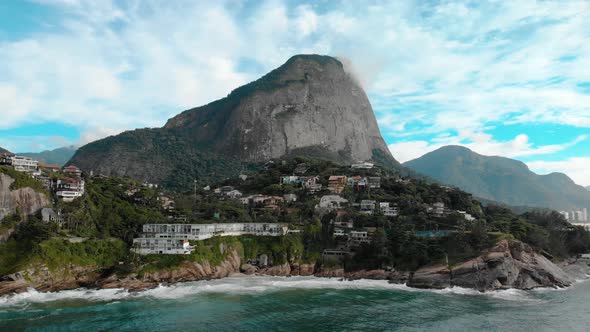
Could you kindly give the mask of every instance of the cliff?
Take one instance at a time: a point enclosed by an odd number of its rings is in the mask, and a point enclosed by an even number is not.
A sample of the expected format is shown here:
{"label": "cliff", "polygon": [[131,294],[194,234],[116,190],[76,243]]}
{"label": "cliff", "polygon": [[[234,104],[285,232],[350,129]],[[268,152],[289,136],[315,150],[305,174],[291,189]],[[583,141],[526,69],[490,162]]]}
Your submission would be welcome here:
{"label": "cliff", "polygon": [[114,270],[102,271],[92,266],[83,267],[71,265],[52,270],[41,264],[31,266],[25,271],[5,276],[0,282],[0,295],[23,292],[32,287],[40,291],[55,291],[82,287],[93,288],[122,288],[132,290],[140,290],[173,283],[222,278],[242,273],[248,275],[291,276],[311,276],[348,279],[369,279],[388,280],[392,283],[405,284],[410,287],[418,288],[441,289],[451,287],[460,287],[486,291],[506,289],[521,289],[526,290],[543,287],[560,288],[569,286],[576,280],[587,278],[590,268],[586,261],[580,262],[574,259],[565,262],[559,267],[520,241],[508,241],[504,240],[484,255],[461,263],[452,267],[442,266],[423,267],[414,272],[375,270],[345,271],[341,268],[318,269],[312,264],[288,263],[262,268],[242,263],[242,259],[236,250],[231,250],[223,261],[216,266],[207,261],[197,262],[186,261],[174,268],[146,273],[132,272],[120,278]]}
{"label": "cliff", "polygon": [[[0,173],[0,221],[6,216],[19,212],[21,215],[21,219],[27,218],[26,216],[34,214],[40,209],[50,204],[48,197],[45,194],[37,192],[30,187],[26,187],[13,190],[9,189],[16,180],[6,174]],[[0,234],[0,242],[5,241],[13,231],[12,228]]]}
{"label": "cliff", "polygon": [[310,55],[298,55],[291,58],[283,65],[258,80],[236,89],[226,97],[206,105],[185,111],[169,120],[163,128],[135,130],[94,142],[80,148],[69,163],[77,165],[87,172],[92,171],[97,174],[124,176],[171,186],[187,186],[195,178],[202,180],[215,179],[238,174],[244,165],[263,162],[273,158],[296,156],[316,157],[346,163],[372,159],[393,166],[399,165],[391,155],[381,135],[370,103],[365,93],[339,60],[328,56]]}
{"label": "cliff", "polygon": [[509,241],[503,240],[485,254],[478,257],[450,267],[440,265],[424,267],[410,274],[407,285],[411,287],[440,289],[450,287],[459,287],[476,289],[482,291],[514,288],[527,290],[542,287],[568,287],[574,282],[574,278],[543,256],[537,253],[528,245],[519,241]]}

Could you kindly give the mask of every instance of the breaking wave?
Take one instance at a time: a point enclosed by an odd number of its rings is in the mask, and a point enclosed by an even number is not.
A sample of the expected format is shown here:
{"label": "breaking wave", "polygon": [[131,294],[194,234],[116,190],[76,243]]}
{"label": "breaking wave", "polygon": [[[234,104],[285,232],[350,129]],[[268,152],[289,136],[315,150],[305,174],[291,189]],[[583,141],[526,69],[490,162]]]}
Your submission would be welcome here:
{"label": "breaking wave", "polygon": [[44,293],[31,289],[23,293],[0,297],[0,308],[19,306],[35,303],[43,303],[66,300],[83,300],[93,302],[109,302],[140,298],[165,299],[179,299],[206,293],[239,294],[259,294],[263,293],[297,289],[360,290],[374,290],[420,292],[434,293],[442,295],[465,296],[486,296],[502,300],[519,301],[526,301],[537,300],[528,292],[514,289],[481,293],[476,290],[456,287],[439,290],[423,289],[418,289],[399,284],[391,284],[386,280],[375,280],[363,279],[350,281],[337,278],[300,277],[277,277],[241,276],[205,281],[187,282],[166,286],[162,286],[138,292],[130,292],[124,289],[78,289]]}

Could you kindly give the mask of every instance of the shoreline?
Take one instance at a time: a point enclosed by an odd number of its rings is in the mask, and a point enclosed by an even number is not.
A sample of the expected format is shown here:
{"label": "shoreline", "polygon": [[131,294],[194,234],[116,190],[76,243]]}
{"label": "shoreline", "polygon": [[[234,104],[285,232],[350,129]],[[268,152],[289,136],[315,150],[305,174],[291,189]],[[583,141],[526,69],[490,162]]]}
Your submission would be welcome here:
{"label": "shoreline", "polygon": [[208,261],[200,262],[186,261],[170,269],[141,273],[130,273],[120,278],[116,272],[102,273],[91,267],[66,266],[52,272],[44,266],[36,266],[20,273],[4,276],[4,281],[0,281],[0,296],[25,292],[32,288],[40,292],[51,292],[81,288],[94,289],[125,289],[131,291],[138,291],[152,289],[162,285],[172,285],[184,282],[220,279],[239,275],[270,276],[311,276],[321,278],[337,278],[343,280],[386,280],[390,283],[420,289],[446,289],[456,287],[471,289],[481,292],[506,289],[565,288],[571,286],[577,280],[586,280],[590,274],[590,260],[584,259],[570,258],[556,265],[543,256],[537,253],[529,246],[519,241],[510,242],[503,240],[485,254],[452,266],[432,265],[422,267],[413,272],[403,271],[368,270],[346,271],[342,268],[319,269],[313,264],[286,263],[279,265],[261,268],[246,264],[241,264],[243,260],[236,250],[229,252],[224,261],[213,267]]}
{"label": "shoreline", "polygon": [[521,299],[526,299],[526,294],[538,291],[565,291],[590,280],[590,278],[575,281],[570,287],[562,288],[539,288],[530,290],[510,289],[500,289],[492,291],[481,292],[471,288],[453,287],[438,289],[415,288],[402,284],[389,283],[384,279],[348,279],[332,277],[300,276],[276,276],[246,275],[238,272],[234,275],[218,279],[190,281],[167,284],[160,284],[154,287],[143,289],[107,288],[87,288],[83,287],[46,292],[40,292],[34,289],[28,289],[24,292],[0,296],[0,308],[8,308],[17,306],[23,303],[46,303],[65,300],[77,299],[100,302],[115,302],[129,299],[147,297],[163,300],[177,299],[198,294],[215,293],[232,294],[260,294],[282,290],[311,289],[339,290],[356,289],[410,292],[423,292],[446,295],[491,296],[495,298],[510,300]]}
{"label": "shoreline", "polygon": [[[400,272],[390,272],[382,270],[364,270],[352,272],[345,272],[339,269],[304,275],[298,274],[270,274],[260,273],[248,274],[241,272],[233,272],[225,276],[204,278],[192,280],[153,282],[140,282],[142,286],[138,284],[129,284],[123,281],[117,287],[117,283],[109,284],[105,287],[97,284],[84,286],[51,289],[46,291],[37,289],[27,282],[7,281],[0,282],[0,286],[7,283],[14,283],[14,292],[2,292],[7,287],[0,287],[0,299],[8,299],[15,296],[28,293],[51,294],[72,291],[100,291],[112,290],[118,292],[126,292],[130,294],[147,292],[156,289],[187,285],[196,282],[214,282],[226,279],[259,280],[266,278],[275,278],[279,280],[300,279],[304,281],[321,280],[340,282],[373,281],[387,281],[388,285],[400,286],[396,289],[410,291],[439,291],[462,290],[458,293],[466,291],[481,294],[503,291],[517,290],[521,291],[544,290],[566,290],[577,284],[590,280],[590,264],[576,259],[569,259],[560,264],[572,278],[572,283],[564,287],[549,286],[545,287],[537,287],[529,289],[523,289],[511,287],[491,290],[480,290],[473,288],[457,286],[439,287],[414,287],[394,276],[399,277]],[[403,272],[404,276],[411,273]]]}

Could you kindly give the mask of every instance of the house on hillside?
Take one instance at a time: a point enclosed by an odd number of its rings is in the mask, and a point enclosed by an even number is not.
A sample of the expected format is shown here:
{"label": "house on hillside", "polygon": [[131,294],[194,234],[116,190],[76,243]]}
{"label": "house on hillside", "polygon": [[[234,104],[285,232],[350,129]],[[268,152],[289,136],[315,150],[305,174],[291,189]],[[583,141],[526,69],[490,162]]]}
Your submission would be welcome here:
{"label": "house on hillside", "polygon": [[352,164],[351,167],[353,169],[371,169],[375,166],[373,165],[375,164],[367,162],[364,162],[360,163]]}
{"label": "house on hillside", "polygon": [[477,219],[470,214],[465,211],[458,210],[456,212],[462,215],[463,215],[464,219],[468,221],[473,221]]}
{"label": "house on hillside", "polygon": [[381,184],[381,178],[379,177],[368,177],[367,179],[368,183],[368,186],[372,189],[380,188]]}
{"label": "house on hillside", "polygon": [[284,194],[283,197],[284,201],[289,203],[297,201],[297,197],[298,198],[296,194]]}
{"label": "house on hillside", "polygon": [[333,222],[334,226],[339,228],[352,229],[354,226],[353,220],[349,219],[345,221],[339,221],[337,220]]}
{"label": "house on hillside", "polygon": [[47,172],[56,172],[60,170],[60,166],[56,165],[40,163],[38,163],[38,168]]}
{"label": "house on hillside", "polygon": [[44,208],[41,210],[42,220],[44,222],[55,222],[59,224],[60,226],[64,224],[65,220],[65,218],[60,213],[56,213],[52,208]]}
{"label": "house on hillside", "polygon": [[85,192],[85,183],[83,179],[79,178],[64,178],[60,179],[54,179],[52,187],[56,190],[56,196],[60,197],[64,202],[70,202],[79,197],[83,196]]}
{"label": "house on hillside", "polygon": [[63,172],[71,176],[78,177],[78,178],[81,177],[82,171],[77,167],[73,165],[71,165],[63,168]]}
{"label": "house on hillside", "polygon": [[226,198],[234,199],[242,197],[242,193],[238,190],[234,190],[236,189],[223,193],[223,196],[228,197]]}
{"label": "house on hillside", "polygon": [[331,210],[344,208],[348,206],[348,200],[337,195],[326,195],[321,197],[319,204],[319,208],[321,208]]}
{"label": "house on hillside", "polygon": [[33,159],[29,157],[19,156],[12,154],[8,153],[4,153],[0,158],[0,164],[12,166],[14,170],[22,172],[30,172],[28,173],[36,172],[38,168],[38,161]]}
{"label": "house on hillside", "polygon": [[364,214],[368,214],[371,215],[374,213],[376,205],[376,201],[372,200],[362,200],[360,204],[360,212]]}
{"label": "house on hillside", "polygon": [[300,183],[304,189],[308,189],[309,186],[312,186],[318,183],[320,179],[319,180],[319,176],[307,176],[305,177],[300,177]]}
{"label": "house on hillside", "polygon": [[367,179],[364,177],[358,176],[353,176],[348,178],[347,181],[348,186],[352,188],[356,191],[358,192],[363,191],[367,188]]}
{"label": "house on hillside", "polygon": [[446,215],[448,211],[447,210],[444,203],[440,202],[436,202],[427,207],[427,212],[431,214],[436,217],[442,217]]}
{"label": "house on hillside", "polygon": [[157,200],[159,201],[162,208],[162,209],[170,211],[175,209],[175,201],[172,199],[168,197],[164,196],[158,196]]}
{"label": "house on hillside", "polygon": [[347,177],[345,176],[336,176],[334,175],[329,177],[328,182],[328,189],[330,192],[338,194],[342,192],[345,188],[347,184]]}
{"label": "house on hillside", "polygon": [[381,211],[385,216],[390,217],[395,217],[399,215],[399,210],[396,204],[387,202],[382,202],[378,204]]}
{"label": "house on hillside", "polygon": [[296,185],[300,184],[300,177],[298,176],[281,176],[280,180],[280,184],[283,185]]}
{"label": "house on hillside", "polygon": [[369,243],[370,241],[369,235],[367,231],[363,231],[352,231],[349,233],[350,239],[350,245],[353,246],[357,247],[364,243]]}

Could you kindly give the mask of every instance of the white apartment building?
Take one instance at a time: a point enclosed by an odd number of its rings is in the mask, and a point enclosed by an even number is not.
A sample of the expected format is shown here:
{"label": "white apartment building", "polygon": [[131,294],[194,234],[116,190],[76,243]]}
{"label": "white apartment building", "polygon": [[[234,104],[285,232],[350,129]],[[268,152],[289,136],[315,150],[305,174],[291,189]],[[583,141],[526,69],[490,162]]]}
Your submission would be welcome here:
{"label": "white apartment building", "polygon": [[188,240],[178,239],[145,238],[134,239],[134,251],[139,254],[188,254],[192,253],[193,248],[189,244]]}
{"label": "white apartment building", "polygon": [[13,155],[4,155],[2,158],[2,163],[7,164],[12,166],[15,170],[23,172],[33,172],[37,171],[38,165],[38,161],[28,157]]}
{"label": "white apartment building", "polygon": [[134,251],[141,254],[178,254],[180,249],[180,243],[185,240],[203,240],[211,238],[215,236],[235,236],[246,235],[269,236],[281,236],[287,234],[288,228],[286,224],[270,223],[223,223],[218,224],[144,224],[142,237],[134,239]]}

